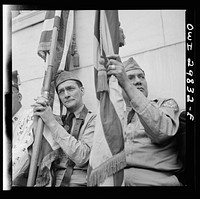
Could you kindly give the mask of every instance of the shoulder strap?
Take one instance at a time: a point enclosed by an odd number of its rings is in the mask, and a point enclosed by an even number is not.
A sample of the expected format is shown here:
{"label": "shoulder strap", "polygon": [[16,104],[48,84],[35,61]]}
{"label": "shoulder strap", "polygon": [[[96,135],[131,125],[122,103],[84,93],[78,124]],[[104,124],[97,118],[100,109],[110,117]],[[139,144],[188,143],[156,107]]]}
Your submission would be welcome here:
{"label": "shoulder strap", "polygon": [[[60,186],[68,186],[70,182],[71,177],[75,164],[71,159],[67,159],[69,160],[65,163],[67,163],[66,168],[62,174],[62,179],[60,183],[61,183]],[[80,129],[84,122],[86,116],[88,112],[88,110],[84,104],[84,107],[80,114],[79,118],[76,119],[76,121],[73,131],[71,135],[74,136],[77,140],[80,132]]]}

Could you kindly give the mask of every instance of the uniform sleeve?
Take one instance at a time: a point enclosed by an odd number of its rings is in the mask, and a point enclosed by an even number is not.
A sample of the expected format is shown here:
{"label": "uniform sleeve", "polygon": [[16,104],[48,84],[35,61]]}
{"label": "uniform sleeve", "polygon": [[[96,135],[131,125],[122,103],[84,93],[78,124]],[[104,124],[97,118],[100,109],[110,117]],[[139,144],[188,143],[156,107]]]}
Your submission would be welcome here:
{"label": "uniform sleeve", "polygon": [[152,142],[155,143],[160,144],[169,139],[176,134],[177,130],[178,130],[179,120],[178,121],[179,110],[178,105],[174,99],[168,99],[159,104],[156,103],[148,100],[145,96],[141,95],[135,97],[135,98],[131,100],[131,104],[133,108],[138,114],[141,122],[145,129],[145,131],[148,135]]}
{"label": "uniform sleeve", "polygon": [[55,128],[50,128],[50,130],[52,134],[55,141],[59,144],[62,149],[67,155],[77,166],[81,166],[85,164],[89,159],[92,143],[94,131],[95,121],[95,116],[93,116],[87,121],[86,125],[84,122],[83,132],[84,131],[81,137],[81,139],[77,140],[74,136],[70,135],[60,124],[56,122],[56,125],[53,127]]}

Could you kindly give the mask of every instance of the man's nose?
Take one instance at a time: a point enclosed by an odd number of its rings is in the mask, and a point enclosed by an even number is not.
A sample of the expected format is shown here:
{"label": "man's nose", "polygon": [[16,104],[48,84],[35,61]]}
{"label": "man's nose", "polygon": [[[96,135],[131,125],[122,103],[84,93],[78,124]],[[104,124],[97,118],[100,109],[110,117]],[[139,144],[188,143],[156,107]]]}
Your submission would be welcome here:
{"label": "man's nose", "polygon": [[64,95],[65,97],[69,97],[70,95],[68,91],[66,90],[65,89]]}
{"label": "man's nose", "polygon": [[141,79],[136,76],[134,81],[134,85],[141,85],[142,83],[141,84]]}

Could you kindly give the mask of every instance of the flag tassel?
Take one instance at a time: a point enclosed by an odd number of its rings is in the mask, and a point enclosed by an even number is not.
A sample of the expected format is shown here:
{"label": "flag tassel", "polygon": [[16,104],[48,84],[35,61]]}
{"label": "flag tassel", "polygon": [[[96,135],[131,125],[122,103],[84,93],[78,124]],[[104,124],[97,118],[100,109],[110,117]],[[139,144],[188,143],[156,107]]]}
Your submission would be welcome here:
{"label": "flag tassel", "polygon": [[108,91],[109,89],[108,85],[108,81],[107,77],[106,68],[104,66],[105,60],[102,58],[100,58],[100,64],[98,66],[98,83],[97,92],[99,92]]}
{"label": "flag tassel", "polygon": [[109,159],[99,166],[97,168],[93,169],[88,180],[88,186],[96,186],[104,182],[106,178],[107,178],[112,175],[124,168],[126,165],[125,153],[126,152],[122,151],[121,152],[117,154],[111,158]]}
{"label": "flag tassel", "polygon": [[99,70],[98,73],[98,85],[97,92],[99,92],[108,91],[109,89],[107,81],[107,74],[105,70],[106,69],[101,69],[103,70]]}

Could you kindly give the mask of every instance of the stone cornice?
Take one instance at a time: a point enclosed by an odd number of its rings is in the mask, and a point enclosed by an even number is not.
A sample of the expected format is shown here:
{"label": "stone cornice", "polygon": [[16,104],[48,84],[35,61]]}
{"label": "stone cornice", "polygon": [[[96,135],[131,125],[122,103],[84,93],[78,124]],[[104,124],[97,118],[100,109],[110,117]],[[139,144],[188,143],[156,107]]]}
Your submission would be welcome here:
{"label": "stone cornice", "polygon": [[21,14],[17,16],[12,19],[12,32],[15,32],[28,27],[41,22],[44,20],[45,12],[46,11],[40,11],[36,10],[38,11],[33,11]]}

